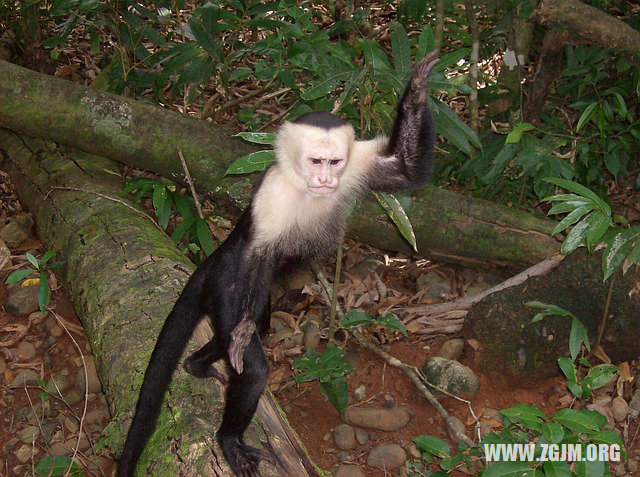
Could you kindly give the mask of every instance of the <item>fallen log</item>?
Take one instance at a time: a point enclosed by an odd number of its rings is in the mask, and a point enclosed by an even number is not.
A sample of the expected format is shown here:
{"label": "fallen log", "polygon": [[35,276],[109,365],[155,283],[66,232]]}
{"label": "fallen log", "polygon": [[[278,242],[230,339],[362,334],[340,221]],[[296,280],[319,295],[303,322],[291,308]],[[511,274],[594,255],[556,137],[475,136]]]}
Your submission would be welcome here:
{"label": "fallen log", "polygon": [[[58,276],[68,289],[74,307],[86,330],[113,419],[106,432],[107,442],[115,454],[119,455],[146,366],[160,328],[194,267],[147,215],[122,194],[122,180],[115,164],[109,160],[70,150],[61,150],[50,143],[0,129],[0,166],[14,178],[20,200],[34,215],[39,235],[47,249],[56,251],[64,264]],[[193,378],[180,369],[176,373],[166,397],[158,427],[140,461],[139,473],[156,476],[195,475],[227,476],[231,474],[215,439],[215,432],[221,421],[223,398],[221,387],[214,381]],[[301,445],[276,408],[274,399],[267,393],[260,401],[258,415],[262,428],[255,420],[244,435],[249,444],[271,451],[277,466],[263,464],[263,475],[315,475],[314,467]],[[209,324],[202,322],[194,337],[195,343],[204,344],[212,334]]]}
{"label": "fallen log", "polygon": [[[251,146],[231,137],[228,132],[190,117],[134,100],[102,92],[0,61],[0,125],[16,131],[54,141],[91,153],[101,155],[134,167],[151,171],[186,185],[177,149],[182,151],[196,188],[215,199],[239,207],[246,205],[254,177],[224,177],[224,173],[235,158],[254,150]],[[527,213],[434,187],[428,186],[414,193],[414,202],[409,215],[415,229],[419,254],[439,261],[481,268],[520,270],[539,262],[558,250],[560,243],[549,235],[555,222],[534,217]],[[374,198],[370,197],[363,201],[350,219],[349,236],[381,248],[409,253],[413,252]]]}

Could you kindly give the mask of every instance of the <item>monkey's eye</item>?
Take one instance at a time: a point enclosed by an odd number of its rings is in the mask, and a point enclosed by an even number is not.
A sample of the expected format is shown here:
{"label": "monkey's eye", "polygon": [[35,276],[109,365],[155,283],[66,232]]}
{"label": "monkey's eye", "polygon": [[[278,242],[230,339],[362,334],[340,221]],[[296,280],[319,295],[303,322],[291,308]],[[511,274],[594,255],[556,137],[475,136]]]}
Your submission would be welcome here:
{"label": "monkey's eye", "polygon": [[317,158],[311,158],[311,162],[315,165],[320,165],[322,162],[322,160]]}
{"label": "monkey's eye", "polygon": [[330,160],[330,165],[335,166],[341,163],[342,161],[338,159],[334,160]]}

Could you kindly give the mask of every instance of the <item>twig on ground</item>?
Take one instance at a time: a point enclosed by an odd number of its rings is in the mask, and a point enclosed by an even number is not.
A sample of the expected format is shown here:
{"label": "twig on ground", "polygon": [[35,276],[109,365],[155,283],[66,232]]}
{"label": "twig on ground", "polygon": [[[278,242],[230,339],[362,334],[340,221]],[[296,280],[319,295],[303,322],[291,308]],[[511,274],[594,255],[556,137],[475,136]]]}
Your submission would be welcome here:
{"label": "twig on ground", "polygon": [[196,209],[200,218],[203,219],[204,217],[194,185],[185,160],[181,150],[178,146],[177,150],[177,154],[182,164],[186,179],[188,183],[192,196],[194,199]]}
{"label": "twig on ground", "polygon": [[31,326],[34,319],[33,317],[28,318],[28,322],[22,331],[19,331],[12,339],[0,342],[0,348],[8,348],[13,346],[17,343],[21,341],[28,332]]}

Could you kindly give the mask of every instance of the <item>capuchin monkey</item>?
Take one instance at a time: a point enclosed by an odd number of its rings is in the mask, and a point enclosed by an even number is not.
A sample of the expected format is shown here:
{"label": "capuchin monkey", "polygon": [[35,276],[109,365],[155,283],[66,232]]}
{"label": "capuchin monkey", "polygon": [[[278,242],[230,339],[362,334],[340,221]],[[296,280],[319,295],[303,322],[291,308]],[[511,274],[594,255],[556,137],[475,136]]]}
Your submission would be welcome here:
{"label": "capuchin monkey", "polygon": [[260,475],[258,468],[262,459],[271,460],[267,454],[243,443],[243,434],[256,410],[258,401],[267,383],[269,367],[258,337],[270,327],[270,288],[277,265],[282,258],[318,258],[334,250],[345,225],[346,208],[352,199],[368,190],[392,192],[421,186],[429,179],[436,133],[427,103],[427,77],[437,60],[430,54],[413,67],[410,80],[400,101],[390,138],[379,137],[368,141],[355,140],[354,127],[329,112],[311,112],[284,124],[278,131],[275,146],[276,160],[263,174],[256,185],[249,204],[225,242],[201,264],[191,277],[165,322],[147,367],[134,415],[119,463],[117,475],[121,477],[133,475],[138,460],[153,431],[169,382],[190,337],[204,314],[211,318],[215,332],[213,339],[185,360],[184,367],[190,374],[202,378],[213,377],[222,378],[211,364],[223,358],[230,366],[223,421],[216,435],[227,462],[237,477],[255,477]]}

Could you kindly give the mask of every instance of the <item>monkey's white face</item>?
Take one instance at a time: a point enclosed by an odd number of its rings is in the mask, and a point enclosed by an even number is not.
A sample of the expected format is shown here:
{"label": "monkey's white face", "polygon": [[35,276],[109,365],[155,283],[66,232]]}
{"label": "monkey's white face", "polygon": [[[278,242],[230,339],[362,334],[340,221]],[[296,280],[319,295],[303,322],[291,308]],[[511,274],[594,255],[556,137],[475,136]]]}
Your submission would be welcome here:
{"label": "monkey's white face", "polygon": [[340,177],[344,171],[347,164],[349,149],[349,142],[347,137],[342,135],[335,135],[339,137],[329,137],[314,141],[310,144],[303,146],[300,161],[300,167],[302,174],[305,179],[308,193],[315,197],[328,196],[334,193],[338,189]]}

